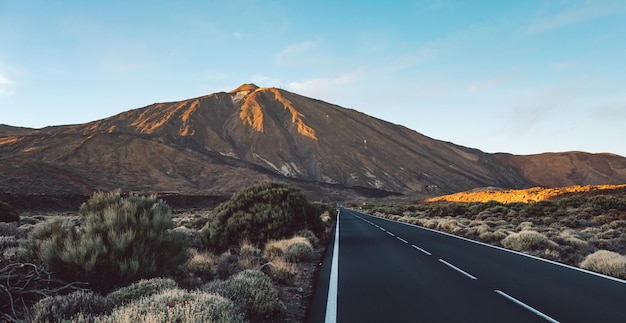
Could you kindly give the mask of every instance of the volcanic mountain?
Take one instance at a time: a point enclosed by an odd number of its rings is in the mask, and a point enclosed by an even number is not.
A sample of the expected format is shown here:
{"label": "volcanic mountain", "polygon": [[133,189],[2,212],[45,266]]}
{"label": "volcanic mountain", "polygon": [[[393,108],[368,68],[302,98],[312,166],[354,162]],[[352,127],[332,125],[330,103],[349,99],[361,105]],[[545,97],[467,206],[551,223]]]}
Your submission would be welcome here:
{"label": "volcanic mountain", "polygon": [[579,184],[614,184],[626,182],[626,158],[617,155],[574,152],[520,156],[505,154],[492,154],[430,138],[410,129],[375,118],[356,111],[275,88],[260,88],[252,84],[245,84],[236,89],[178,102],[158,103],[85,124],[30,129],[0,125],[0,193],[23,195],[36,194],[89,194],[94,191],[120,188],[125,191],[170,193],[183,195],[228,196],[237,190],[259,181],[277,179],[298,185],[319,198],[338,198],[352,194],[367,195],[449,193],[487,186],[522,188],[533,186],[557,186]]}

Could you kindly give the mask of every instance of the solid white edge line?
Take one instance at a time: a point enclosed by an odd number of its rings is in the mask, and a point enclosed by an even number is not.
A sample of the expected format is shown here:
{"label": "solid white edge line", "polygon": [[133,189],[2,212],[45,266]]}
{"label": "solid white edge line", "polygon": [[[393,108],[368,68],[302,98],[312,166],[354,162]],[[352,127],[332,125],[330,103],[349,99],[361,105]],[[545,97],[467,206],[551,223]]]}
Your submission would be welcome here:
{"label": "solid white edge line", "polygon": [[412,247],[430,256],[432,255],[431,253],[415,245],[412,245]]}
{"label": "solid white edge line", "polygon": [[408,241],[402,238],[398,237],[396,237],[397,239],[405,243],[408,243]]}
{"label": "solid white edge line", "polygon": [[618,278],[587,270],[562,263],[546,259],[531,255],[497,246],[492,245],[482,242],[459,236],[453,234],[424,227],[408,223],[391,220],[367,214],[369,216],[376,217],[376,218],[390,222],[398,223],[403,225],[410,226],[437,233],[445,235],[462,240],[485,246],[511,253],[523,256],[552,264],[571,269],[581,272],[593,275],[599,277],[611,280],[621,283],[626,284],[626,280],[623,280]]}
{"label": "solid white edge line", "polygon": [[337,301],[338,279],[338,266],[339,236],[339,222],[340,210],[338,210],[336,222],[336,226],[335,239],[331,266],[331,270],[329,282],[329,286],[327,299],[326,310],[325,323],[336,323],[337,319]]}
{"label": "solid white edge line", "polygon": [[500,290],[495,290],[495,292],[515,303],[527,309],[537,315],[541,317],[550,322],[556,323],[560,322],[543,313],[524,303],[511,296]]}
{"label": "solid white edge line", "polygon": [[475,280],[477,280],[478,279],[474,276],[459,268],[442,259],[439,259],[439,261],[453,269],[463,274],[469,278]]}

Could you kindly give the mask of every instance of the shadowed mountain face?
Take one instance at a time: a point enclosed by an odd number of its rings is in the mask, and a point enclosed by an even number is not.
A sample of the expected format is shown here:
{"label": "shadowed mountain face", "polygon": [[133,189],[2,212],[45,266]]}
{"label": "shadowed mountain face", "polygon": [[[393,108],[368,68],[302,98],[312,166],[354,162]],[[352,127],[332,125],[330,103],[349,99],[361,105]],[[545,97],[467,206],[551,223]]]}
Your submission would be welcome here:
{"label": "shadowed mountain face", "polygon": [[412,130],[377,119],[358,112],[275,88],[259,88],[252,84],[245,84],[234,90],[178,102],[154,104],[86,124],[32,129],[0,126],[0,192],[19,194],[88,194],[96,190],[121,189],[144,192],[168,192],[193,195],[226,195],[259,181],[273,179],[289,181],[310,191],[321,190],[328,192],[361,190],[376,194],[384,192],[405,193],[430,193],[435,187],[438,193],[448,193],[486,186],[521,188],[535,185],[552,186],[575,184],[626,183],[626,159],[615,155],[575,153],[549,154],[526,156],[491,154],[426,137]]}

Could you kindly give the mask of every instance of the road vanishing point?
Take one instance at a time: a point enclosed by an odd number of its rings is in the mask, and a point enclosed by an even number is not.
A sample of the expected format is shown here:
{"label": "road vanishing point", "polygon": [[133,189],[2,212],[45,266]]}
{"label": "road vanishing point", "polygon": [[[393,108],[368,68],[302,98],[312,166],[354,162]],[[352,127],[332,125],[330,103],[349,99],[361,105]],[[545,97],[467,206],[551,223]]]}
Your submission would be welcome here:
{"label": "road vanishing point", "polygon": [[321,263],[313,297],[307,316],[307,322],[532,322],[626,322],[626,281],[594,273],[569,266],[416,226],[371,216],[351,210],[340,208],[333,238]]}

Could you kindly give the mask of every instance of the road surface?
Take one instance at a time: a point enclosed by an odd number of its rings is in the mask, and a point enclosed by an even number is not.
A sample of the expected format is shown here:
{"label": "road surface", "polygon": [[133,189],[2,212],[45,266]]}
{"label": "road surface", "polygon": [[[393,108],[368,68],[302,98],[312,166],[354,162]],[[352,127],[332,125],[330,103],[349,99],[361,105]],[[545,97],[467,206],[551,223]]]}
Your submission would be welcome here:
{"label": "road surface", "polygon": [[322,262],[308,318],[308,322],[626,322],[626,282],[479,243],[423,228],[371,216],[341,208],[336,231]]}

